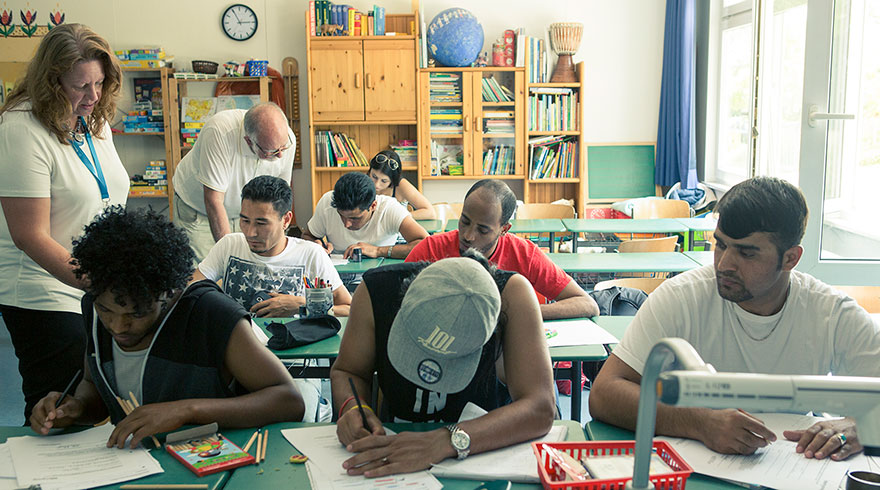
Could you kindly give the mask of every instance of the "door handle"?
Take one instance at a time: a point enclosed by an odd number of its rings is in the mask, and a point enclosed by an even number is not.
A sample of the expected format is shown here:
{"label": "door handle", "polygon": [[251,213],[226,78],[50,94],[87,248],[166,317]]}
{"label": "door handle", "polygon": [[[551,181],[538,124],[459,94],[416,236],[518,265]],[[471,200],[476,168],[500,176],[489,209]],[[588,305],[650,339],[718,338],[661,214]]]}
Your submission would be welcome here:
{"label": "door handle", "polygon": [[365,78],[366,82],[366,88],[371,89],[373,88],[372,78],[371,73],[367,73]]}
{"label": "door handle", "polygon": [[361,75],[358,71],[357,73],[355,73],[354,87],[356,88],[360,88],[361,86]]}
{"label": "door handle", "polygon": [[810,127],[815,127],[818,121],[825,120],[854,120],[856,115],[848,113],[826,113],[818,112],[819,108],[818,105],[812,105],[809,109],[808,123]]}
{"label": "door handle", "polygon": [[470,131],[469,116],[465,115],[464,117],[463,115],[463,130],[465,133]]}

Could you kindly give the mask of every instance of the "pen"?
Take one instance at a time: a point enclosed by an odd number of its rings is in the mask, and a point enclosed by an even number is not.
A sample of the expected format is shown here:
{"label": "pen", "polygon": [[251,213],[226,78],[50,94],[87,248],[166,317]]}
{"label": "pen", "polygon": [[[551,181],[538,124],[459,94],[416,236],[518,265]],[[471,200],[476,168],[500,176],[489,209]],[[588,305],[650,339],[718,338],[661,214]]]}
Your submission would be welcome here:
{"label": "pen", "polygon": [[351,377],[349,377],[349,381],[351,389],[359,410],[362,420],[364,428],[368,431],[370,430],[366,416],[364,411],[354,383]]}
{"label": "pen", "polygon": [[58,408],[63,400],[69,393],[75,384],[77,380],[82,372],[82,369],[79,369],[64,390],[61,395],[56,402],[54,408]]}

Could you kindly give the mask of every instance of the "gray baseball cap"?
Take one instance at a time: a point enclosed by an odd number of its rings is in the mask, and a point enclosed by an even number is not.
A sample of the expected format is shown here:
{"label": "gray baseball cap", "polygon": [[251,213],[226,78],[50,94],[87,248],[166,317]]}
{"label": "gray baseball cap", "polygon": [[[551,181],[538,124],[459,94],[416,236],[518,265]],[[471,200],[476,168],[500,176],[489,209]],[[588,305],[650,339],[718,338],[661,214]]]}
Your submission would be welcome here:
{"label": "gray baseball cap", "polygon": [[390,329],[387,349],[390,362],[403,377],[426,390],[443,393],[457,393],[467,387],[477,370],[483,346],[494,333],[501,306],[500,293],[492,277],[481,264],[471,258],[445,258],[428,266],[418,274],[409,287]]}

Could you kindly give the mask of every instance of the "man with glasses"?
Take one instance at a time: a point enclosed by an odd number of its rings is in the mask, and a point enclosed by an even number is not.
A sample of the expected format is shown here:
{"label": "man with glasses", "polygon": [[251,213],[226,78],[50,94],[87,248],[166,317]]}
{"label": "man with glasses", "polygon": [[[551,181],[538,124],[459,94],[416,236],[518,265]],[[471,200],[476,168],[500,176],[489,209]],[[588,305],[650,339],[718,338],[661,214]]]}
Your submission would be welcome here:
{"label": "man with glasses", "polygon": [[187,233],[199,263],[204,259],[215,242],[227,234],[237,230],[241,203],[241,188],[256,176],[267,175],[278,177],[291,184],[296,141],[283,110],[271,102],[259,103],[248,110],[228,110],[217,113],[205,123],[193,148],[180,162],[173,177],[174,197],[174,222]]}

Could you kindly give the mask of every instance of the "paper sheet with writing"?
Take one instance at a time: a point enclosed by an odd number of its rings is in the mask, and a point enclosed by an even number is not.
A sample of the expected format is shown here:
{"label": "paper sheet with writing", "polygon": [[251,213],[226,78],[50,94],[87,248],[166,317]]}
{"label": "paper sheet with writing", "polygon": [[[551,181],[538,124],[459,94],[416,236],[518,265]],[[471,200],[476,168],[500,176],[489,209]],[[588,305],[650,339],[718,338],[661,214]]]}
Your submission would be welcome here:
{"label": "paper sheet with writing", "polygon": [[547,339],[549,347],[579,345],[592,345],[615,344],[620,342],[617,338],[592,321],[586,320],[544,322],[544,329]]}
{"label": "paper sheet with writing", "polygon": [[330,257],[332,265],[335,266],[345,265],[349,263],[349,260],[343,257],[342,254],[331,254]]}
{"label": "paper sheet with writing", "polygon": [[676,438],[660,437],[656,439],[668,441],[673,447],[696,472],[714,477],[773,488],[779,490],[801,490],[806,488],[818,490],[832,490],[837,489],[854,459],[842,461],[808,459],[795,451],[796,442],[786,440],[782,434],[783,430],[795,430],[807,428],[820,419],[803,415],[768,413],[755,413],[754,416],[762,420],[768,428],[777,435],[777,441],[751,455],[728,455],[714,452],[698,441]]}
{"label": "paper sheet with writing", "polygon": [[523,483],[539,483],[539,479],[536,459],[531,446],[531,442],[558,442],[564,440],[567,435],[567,428],[563,426],[554,426],[548,434],[530,441],[483,453],[470,456],[463,460],[448,459],[432,467],[431,473],[438,477],[480,480],[506,480]]}
{"label": "paper sheet with writing", "polygon": [[7,444],[11,453],[18,486],[23,487],[39,484],[43,490],[62,489],[74,490],[127,481],[162,472],[162,468],[145,448],[127,449],[107,448],[106,443],[115,426],[108,424],[76,433],[49,436],[28,436],[9,438]]}
{"label": "paper sheet with writing", "polygon": [[[361,476],[348,476],[342,468],[342,463],[354,455],[346,450],[337,439],[335,425],[322,426],[281,430],[282,435],[299,451],[310,458],[306,464],[313,490],[336,489],[350,490],[361,489],[382,489],[404,487],[408,490],[438,490],[443,487],[436,478],[426,471],[417,472],[372,479]],[[386,434],[395,434],[390,429],[386,428]]]}

